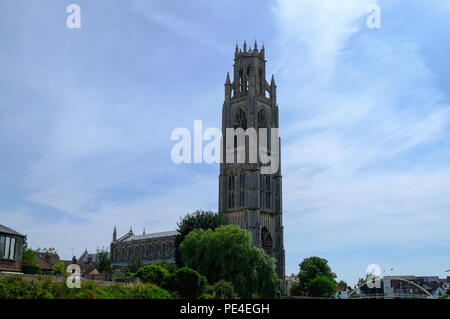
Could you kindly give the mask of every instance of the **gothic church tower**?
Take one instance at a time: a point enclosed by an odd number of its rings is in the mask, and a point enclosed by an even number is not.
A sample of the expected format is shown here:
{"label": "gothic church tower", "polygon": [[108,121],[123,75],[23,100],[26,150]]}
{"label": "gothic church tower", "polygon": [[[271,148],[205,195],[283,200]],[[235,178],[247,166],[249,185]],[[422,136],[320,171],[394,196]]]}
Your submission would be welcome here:
{"label": "gothic church tower", "polygon": [[[279,277],[284,280],[285,270],[285,255],[283,241],[281,156],[278,151],[278,160],[279,166],[277,172],[273,174],[261,174],[261,162],[258,155],[257,163],[250,163],[248,149],[249,138],[246,137],[245,145],[246,149],[246,157],[244,163],[238,163],[236,157],[233,163],[226,163],[226,152],[222,152],[219,181],[219,213],[227,217],[231,222],[252,233],[253,244],[264,249],[267,253],[277,259],[276,272]],[[268,128],[268,147],[270,151],[270,128],[279,128],[278,108],[276,98],[276,87],[273,75],[270,84],[266,81],[266,63],[264,45],[259,51],[255,40],[254,49],[248,48],[245,42],[241,50],[236,44],[233,79],[232,83],[228,73],[225,85],[225,98],[222,111],[222,149],[226,150],[226,128],[241,128],[244,129],[253,128],[257,131],[261,128]]]}

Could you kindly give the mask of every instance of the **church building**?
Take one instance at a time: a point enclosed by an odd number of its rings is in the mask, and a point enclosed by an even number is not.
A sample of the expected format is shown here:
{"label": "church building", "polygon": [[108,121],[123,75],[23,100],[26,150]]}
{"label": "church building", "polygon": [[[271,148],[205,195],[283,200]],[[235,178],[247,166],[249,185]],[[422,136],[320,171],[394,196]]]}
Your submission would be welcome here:
{"label": "church building", "polygon": [[[276,272],[279,278],[285,278],[285,254],[283,242],[282,203],[282,184],[280,147],[278,150],[278,167],[276,172],[272,174],[263,174],[261,170],[264,165],[258,153],[258,160],[254,162],[249,161],[249,139],[246,135],[245,144],[245,162],[238,162],[236,155],[233,163],[227,163],[226,152],[222,152],[219,181],[219,212],[241,228],[251,232],[253,239],[253,244],[264,249],[268,254],[276,259]],[[266,79],[266,63],[264,45],[259,51],[255,40],[254,49],[248,48],[245,41],[242,50],[236,45],[234,60],[233,82],[227,73],[225,85],[225,97],[222,110],[222,149],[226,151],[227,141],[226,131],[228,127],[235,129],[241,128],[245,131],[249,128],[254,128],[258,133],[261,128],[267,129],[268,134],[267,149],[270,149],[270,134],[272,128],[279,128],[279,122],[276,87],[273,74],[269,85]],[[238,146],[235,139],[234,145],[236,153]]]}
{"label": "church building", "polygon": [[[285,279],[285,254],[283,242],[282,203],[282,184],[280,146],[276,153],[278,166],[275,172],[269,174],[263,173],[262,168],[268,163],[262,163],[259,153],[256,162],[249,161],[248,153],[244,162],[238,162],[236,156],[233,163],[226,162],[226,152],[222,152],[219,181],[219,213],[224,215],[228,220],[243,229],[251,232],[254,245],[263,249],[276,260],[276,272],[279,278]],[[273,75],[269,84],[266,80],[266,63],[264,45],[259,51],[256,42],[253,49],[247,49],[247,45],[244,41],[243,49],[236,48],[234,60],[233,82],[227,73],[225,88],[225,98],[222,110],[222,149],[226,149],[227,141],[226,132],[228,128],[245,130],[252,128],[259,132],[262,128],[267,129],[267,149],[271,149],[271,129],[279,129],[278,108],[276,94],[277,87]],[[118,239],[116,229],[114,229],[113,238],[110,248],[111,260],[113,267],[122,267],[127,265],[135,255],[139,255],[145,264],[153,263],[159,260],[174,261],[174,241],[177,231],[172,231],[149,234],[135,235],[130,227],[130,232]],[[245,142],[245,152],[249,152],[249,141],[248,136]],[[277,136],[276,141],[280,144],[280,140]],[[234,141],[235,145],[235,152],[238,147]]]}
{"label": "church building", "polygon": [[146,234],[144,229],[143,235],[135,235],[131,227],[128,233],[117,239],[117,231],[115,226],[113,233],[113,240],[110,246],[111,265],[115,269],[127,266],[132,261],[135,256],[139,256],[143,263],[144,264],[151,264],[160,261],[175,262],[174,247],[174,241],[177,231],[170,231]]}

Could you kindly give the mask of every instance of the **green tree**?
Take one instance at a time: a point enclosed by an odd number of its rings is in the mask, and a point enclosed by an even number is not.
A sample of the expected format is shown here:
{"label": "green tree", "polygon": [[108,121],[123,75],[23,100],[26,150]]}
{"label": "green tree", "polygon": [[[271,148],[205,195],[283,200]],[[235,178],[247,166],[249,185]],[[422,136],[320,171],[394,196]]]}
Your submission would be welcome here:
{"label": "green tree", "polygon": [[65,263],[61,261],[62,262],[56,263],[56,264],[52,266],[53,274],[58,275],[66,275],[66,267]]}
{"label": "green tree", "polygon": [[161,285],[164,280],[169,274],[169,273],[163,266],[156,264],[150,264],[152,265],[147,265],[142,267],[137,271],[136,276],[136,277],[140,278],[143,282],[148,282],[153,283],[159,286],[161,286]]}
{"label": "green tree", "polygon": [[250,298],[254,297],[263,298],[273,298],[281,296],[278,289],[278,280],[275,273],[275,260],[267,255],[262,249],[252,246],[252,238],[250,233],[240,229],[236,226],[232,225],[224,225],[212,230],[195,229],[186,236],[184,240],[180,245],[180,251],[183,263],[189,267],[198,271],[208,279],[209,283],[213,283],[223,280],[231,282],[239,296],[245,298]]}
{"label": "green tree", "polygon": [[309,284],[308,286],[309,281],[319,276],[324,276],[328,278],[335,283],[336,275],[331,269],[326,259],[314,256],[312,257],[306,258],[299,264],[300,270],[298,275],[299,285],[299,289],[305,291],[309,294]]}
{"label": "green tree", "polygon": [[127,276],[134,277],[135,275],[138,271],[143,265],[143,262],[140,255],[139,254],[135,254],[128,263],[127,268],[126,266],[123,270]]}
{"label": "green tree", "polygon": [[177,270],[172,274],[166,277],[163,284],[164,288],[178,293],[180,297],[190,299],[195,299],[199,297],[205,290],[207,281],[206,278],[196,271],[189,268],[184,267]]}
{"label": "green tree", "polygon": [[38,264],[35,258],[36,254],[36,252],[30,247],[28,247],[27,238],[26,236],[24,239],[22,255],[22,263],[26,265],[34,267],[38,267]]}
{"label": "green tree", "polygon": [[290,294],[293,296],[303,296],[305,294],[305,290],[301,288],[298,282],[294,282],[291,287]]}
{"label": "green tree", "polygon": [[337,286],[340,286],[345,288],[346,290],[348,286],[348,285],[345,281],[341,280],[337,283]]}
{"label": "green tree", "polygon": [[177,228],[178,233],[175,238],[174,242],[175,250],[175,256],[176,264],[179,268],[183,266],[181,255],[179,250],[179,246],[184,239],[192,230],[197,229],[204,229],[202,230],[212,229],[213,230],[220,226],[224,225],[229,224],[229,221],[221,215],[217,213],[210,211],[198,210],[194,212],[186,215],[177,223],[178,229]]}
{"label": "green tree", "polygon": [[213,285],[212,288],[212,295],[214,299],[237,299],[238,297],[234,290],[232,283],[224,280],[220,280],[220,281]]}
{"label": "green tree", "polygon": [[308,295],[314,297],[329,297],[335,293],[336,293],[336,283],[328,277],[323,275],[320,275],[308,281]]}
{"label": "green tree", "polygon": [[161,260],[155,263],[155,265],[161,266],[163,268],[170,274],[170,273],[174,273],[177,269],[177,268],[176,264],[171,262],[167,262],[166,260]]}
{"label": "green tree", "polygon": [[101,273],[110,274],[112,273],[111,262],[108,251],[104,248],[100,248],[102,249],[97,249],[97,259],[96,264],[97,270]]}
{"label": "green tree", "polygon": [[[377,282],[376,282],[374,277],[370,278],[368,277],[372,275],[370,274],[366,274],[365,280],[364,278],[359,278],[357,284],[357,286],[362,293],[367,295],[370,294],[384,294],[384,285],[382,280],[380,279],[378,283],[380,287],[378,289],[376,286]],[[367,284],[369,279],[372,279],[373,288],[369,288]]]}

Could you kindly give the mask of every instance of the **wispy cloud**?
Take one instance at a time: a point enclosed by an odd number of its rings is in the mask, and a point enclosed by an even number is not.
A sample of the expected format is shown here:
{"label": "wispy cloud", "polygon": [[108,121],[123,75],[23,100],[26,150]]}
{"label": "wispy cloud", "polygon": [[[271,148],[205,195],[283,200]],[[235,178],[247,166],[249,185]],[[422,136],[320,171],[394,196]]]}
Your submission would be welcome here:
{"label": "wispy cloud", "polygon": [[[300,1],[279,0],[275,10],[278,19],[281,48],[278,57],[280,96],[281,114],[284,139],[284,212],[287,237],[286,245],[293,258],[306,252],[317,253],[386,244],[401,247],[418,244],[425,247],[447,245],[450,239],[444,225],[449,225],[449,202],[446,195],[450,190],[450,176],[448,151],[441,149],[449,135],[449,97],[435,86],[433,71],[429,69],[419,51],[420,43],[414,43],[406,36],[399,35],[393,30],[368,30],[365,23],[368,14],[365,9],[371,1],[362,2],[348,1]],[[447,161],[435,160],[440,156],[446,157]]]}

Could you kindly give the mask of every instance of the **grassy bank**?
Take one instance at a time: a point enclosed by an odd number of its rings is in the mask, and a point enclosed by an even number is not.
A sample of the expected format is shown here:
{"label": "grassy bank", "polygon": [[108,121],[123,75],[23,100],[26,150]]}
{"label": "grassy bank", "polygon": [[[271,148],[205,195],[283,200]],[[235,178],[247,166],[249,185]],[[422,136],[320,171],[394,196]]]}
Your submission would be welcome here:
{"label": "grassy bank", "polygon": [[102,286],[92,281],[83,281],[80,289],[74,288],[72,289],[68,288],[65,281],[56,281],[49,278],[38,278],[35,280],[24,280],[19,276],[5,277],[0,278],[0,299],[171,299],[172,297],[169,292],[153,284],[131,284],[127,285],[113,284],[107,287]]}

